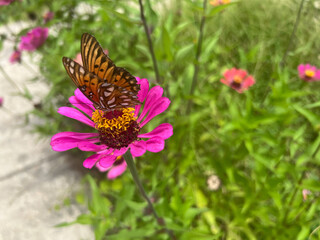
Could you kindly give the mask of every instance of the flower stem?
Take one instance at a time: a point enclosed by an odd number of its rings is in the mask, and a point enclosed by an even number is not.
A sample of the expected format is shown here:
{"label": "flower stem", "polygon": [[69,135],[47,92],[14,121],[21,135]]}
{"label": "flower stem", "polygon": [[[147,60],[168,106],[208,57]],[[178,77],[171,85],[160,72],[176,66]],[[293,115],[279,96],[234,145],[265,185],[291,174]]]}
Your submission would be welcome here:
{"label": "flower stem", "polygon": [[[291,34],[289,41],[289,42],[282,58],[279,64],[280,70],[281,70],[285,67],[286,61],[289,51],[290,48],[295,34],[297,30],[298,25],[300,21],[300,18],[303,7],[305,0],[301,0],[297,16],[295,22],[294,27]],[[262,99],[261,104],[263,104],[270,92],[271,88],[270,85],[267,91],[266,90]],[[272,78],[271,81],[271,85],[275,80],[275,78]]]}
{"label": "flower stem", "polygon": [[153,46],[150,34],[146,20],[144,14],[144,10],[142,2],[142,0],[139,0],[140,10],[141,19],[144,27],[145,32],[147,37],[149,49],[152,59],[155,73],[156,77],[156,82],[159,84],[161,84],[161,82],[158,67],[154,52],[153,47]]}
{"label": "flower stem", "polygon": [[[301,184],[304,179],[307,172],[307,170],[304,170],[301,175],[296,186],[297,186],[292,194],[288,204],[288,208],[286,209],[282,223],[285,224],[286,224],[290,209],[292,209],[292,205],[295,199]],[[311,159],[314,159],[318,152],[319,152],[320,148],[320,144],[319,144],[316,149],[313,153],[311,157]]]}
{"label": "flower stem", "polygon": [[[207,0],[204,0],[203,3],[203,14],[201,19],[199,33],[198,42],[195,60],[194,65],[194,73],[191,87],[190,92],[190,96],[193,95],[195,88],[197,85],[199,69],[199,60],[201,52],[202,47],[203,35],[203,31],[205,23],[206,17],[206,12]],[[188,102],[187,109],[187,113],[188,115],[191,111],[193,103],[191,99]]]}
{"label": "flower stem", "polygon": [[158,224],[163,227],[165,231],[166,231],[170,238],[171,239],[176,239],[171,230],[170,230],[166,228],[164,219],[160,218],[157,213],[153,206],[151,201],[147,195],[145,191],[138,175],[138,173],[134,163],[133,158],[130,152],[128,151],[124,154],[124,158],[126,162],[134,180],[142,195],[145,199],[147,201],[148,205],[157,221]]}
{"label": "flower stem", "polygon": [[289,42],[287,46],[287,48],[280,63],[280,67],[283,68],[285,65],[287,56],[295,34],[297,30],[298,25],[300,21],[300,18],[304,2],[305,2],[305,0],[301,0],[298,12],[296,19],[295,24],[290,37]]}

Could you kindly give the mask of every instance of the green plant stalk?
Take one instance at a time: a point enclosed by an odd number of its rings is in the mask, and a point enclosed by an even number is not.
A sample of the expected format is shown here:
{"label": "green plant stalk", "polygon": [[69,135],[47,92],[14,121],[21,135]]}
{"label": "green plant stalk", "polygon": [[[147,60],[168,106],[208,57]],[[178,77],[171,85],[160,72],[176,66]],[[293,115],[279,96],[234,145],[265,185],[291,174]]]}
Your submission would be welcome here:
{"label": "green plant stalk", "polygon": [[[297,186],[292,194],[288,204],[288,207],[285,212],[283,220],[283,224],[286,224],[290,209],[292,208],[292,205],[297,194],[300,186],[305,176],[307,171],[305,170],[304,170],[301,175],[301,176],[298,181]],[[317,148],[313,154],[312,153],[311,159],[314,159],[320,149],[320,143],[317,147]]]}
{"label": "green plant stalk", "polygon": [[159,225],[164,228],[164,229],[167,233],[169,235],[170,239],[176,239],[171,230],[170,230],[166,228],[164,219],[160,218],[157,213],[153,206],[151,201],[147,195],[145,191],[138,175],[138,173],[134,163],[133,158],[130,152],[128,151],[124,154],[124,158],[130,171],[135,183],[136,183],[137,187],[139,188],[140,192],[147,202],[149,207],[151,210]]}
{"label": "green plant stalk", "polygon": [[141,18],[144,28],[145,32],[147,37],[149,50],[151,55],[154,68],[156,78],[156,82],[159,84],[161,84],[161,82],[158,67],[156,59],[153,48],[153,46],[149,30],[148,29],[147,23],[144,14],[144,10],[142,2],[142,0],[139,0],[140,10],[140,14]]}
{"label": "green plant stalk", "polygon": [[[195,88],[197,85],[199,69],[199,61],[201,53],[203,37],[203,31],[205,23],[206,17],[206,12],[207,0],[204,0],[203,3],[203,13],[200,24],[199,35],[197,48],[195,60],[194,65],[194,73],[191,87],[190,92],[190,96],[193,95]],[[189,114],[191,111],[193,104],[192,100],[190,99],[188,102],[186,113]]]}
{"label": "green plant stalk", "polygon": [[[297,30],[298,25],[300,21],[301,11],[302,13],[303,5],[305,0],[301,0],[298,12],[294,26],[294,27],[291,34],[288,45],[287,46],[286,50],[279,64],[280,70],[281,70],[285,67],[287,56],[295,34]],[[269,85],[268,92],[267,90],[264,96],[261,103],[265,103],[264,102],[269,94],[270,92],[271,87]],[[275,80],[276,79],[272,78],[271,83],[272,84]]]}
{"label": "green plant stalk", "polygon": [[287,46],[287,48],[280,63],[280,68],[282,69],[285,65],[287,56],[291,45],[295,34],[297,30],[298,25],[300,21],[300,18],[304,2],[305,2],[305,0],[301,0],[298,12],[296,19],[295,24],[290,37],[289,42]]}

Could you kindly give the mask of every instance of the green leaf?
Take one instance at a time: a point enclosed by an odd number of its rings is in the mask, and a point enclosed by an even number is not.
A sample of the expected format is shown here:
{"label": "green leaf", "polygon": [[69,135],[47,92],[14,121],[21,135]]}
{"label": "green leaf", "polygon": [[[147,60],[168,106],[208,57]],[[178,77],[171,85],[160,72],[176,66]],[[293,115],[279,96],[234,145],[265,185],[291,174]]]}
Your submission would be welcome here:
{"label": "green leaf", "polygon": [[207,15],[208,19],[209,18],[214,16],[225,9],[230,7],[231,6],[235,4],[237,4],[237,2],[231,2],[231,3],[220,5],[212,8]]}
{"label": "green leaf", "polygon": [[314,128],[315,128],[319,127],[320,123],[320,119],[319,116],[308,110],[296,104],[292,106],[294,107],[294,109],[307,119],[311,124]]}

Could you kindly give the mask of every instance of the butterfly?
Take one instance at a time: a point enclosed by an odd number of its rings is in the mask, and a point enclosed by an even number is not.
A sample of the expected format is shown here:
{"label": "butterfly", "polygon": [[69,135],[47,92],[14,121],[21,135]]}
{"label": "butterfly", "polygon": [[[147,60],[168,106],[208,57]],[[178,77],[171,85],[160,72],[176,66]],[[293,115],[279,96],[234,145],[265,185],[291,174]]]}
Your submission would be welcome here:
{"label": "butterfly", "polygon": [[111,111],[123,108],[133,107],[141,103],[138,99],[137,95],[140,89],[140,86],[135,78],[127,71],[123,68],[117,67],[109,57],[105,53],[95,37],[87,33],[83,33],[81,40],[81,53],[83,64],[82,66],[70,58],[64,57],[62,58],[63,64],[68,74],[74,83],[79,89],[93,104],[95,108],[104,111]]}

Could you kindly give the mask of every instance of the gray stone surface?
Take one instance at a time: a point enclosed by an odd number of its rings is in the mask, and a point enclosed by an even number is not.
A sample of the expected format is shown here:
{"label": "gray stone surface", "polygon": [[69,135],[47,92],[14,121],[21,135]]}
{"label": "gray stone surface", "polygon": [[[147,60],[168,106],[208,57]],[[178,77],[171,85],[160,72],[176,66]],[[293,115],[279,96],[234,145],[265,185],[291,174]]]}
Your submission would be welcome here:
{"label": "gray stone surface", "polygon": [[[0,97],[4,97],[4,107],[0,109],[0,195],[0,240],[49,240],[66,239],[70,240],[89,239],[94,239],[94,234],[88,226],[82,225],[77,225],[61,228],[55,228],[54,225],[64,222],[73,220],[86,209],[74,204],[69,207],[63,207],[59,210],[55,210],[55,205],[62,205],[64,199],[71,197],[81,186],[80,181],[83,175],[76,168],[81,167],[82,159],[71,159],[65,154],[57,153],[51,150],[49,143],[51,139],[40,139],[39,136],[30,132],[31,128],[24,123],[24,113],[33,108],[32,103],[17,95],[18,90],[0,71]],[[9,58],[13,50],[11,42],[5,42],[4,47],[0,53],[0,65],[20,88],[27,87],[32,94],[43,96],[48,90],[48,86],[40,82],[34,82],[30,81],[38,71],[36,65],[30,63],[30,56],[25,55],[23,60],[29,63],[36,73],[31,71],[23,65],[9,63]]]}

